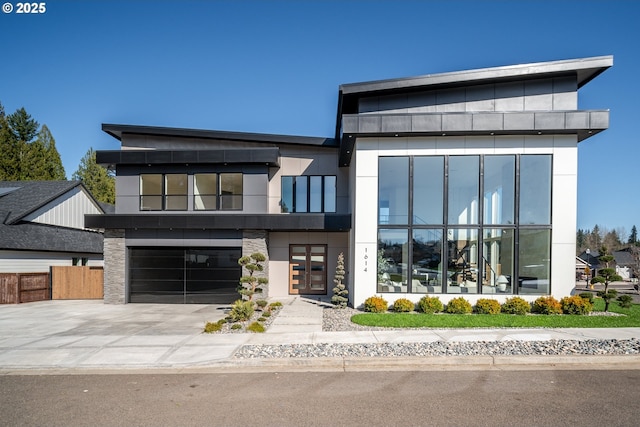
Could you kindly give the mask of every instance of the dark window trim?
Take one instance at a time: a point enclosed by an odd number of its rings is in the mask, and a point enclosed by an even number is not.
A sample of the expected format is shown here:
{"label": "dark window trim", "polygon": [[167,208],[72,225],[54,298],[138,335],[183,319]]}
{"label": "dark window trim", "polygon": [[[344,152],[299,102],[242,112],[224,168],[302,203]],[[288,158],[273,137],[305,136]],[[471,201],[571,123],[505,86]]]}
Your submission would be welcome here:
{"label": "dark window trim", "polygon": [[[513,230],[514,241],[513,252],[514,256],[513,265],[513,273],[511,279],[511,292],[504,295],[519,295],[519,289],[517,285],[519,280],[519,250],[520,230],[538,230],[545,229],[553,231],[553,155],[548,153],[532,154],[508,154],[436,155],[433,157],[444,157],[443,224],[413,224],[413,206],[414,186],[413,175],[415,158],[422,155],[394,156],[378,156],[378,163],[381,157],[409,157],[409,171],[408,224],[381,224],[378,217],[378,229],[406,229],[411,240],[414,229],[436,229],[442,232],[441,250],[442,278],[442,294],[448,294],[446,277],[448,272],[448,252],[446,243],[449,230],[462,229],[475,229],[478,233],[478,262],[479,266],[484,258],[483,249],[485,229],[494,229]],[[522,156],[551,156],[550,176],[551,182],[550,204],[551,214],[549,224],[520,224],[519,206],[520,202],[520,160]],[[515,224],[484,224],[484,165],[486,156],[515,156],[514,209]],[[458,156],[470,156],[479,157],[478,214],[478,224],[447,224],[449,203],[448,204],[449,182],[449,158]],[[413,245],[409,244],[407,250],[409,265],[408,271],[413,270]],[[550,254],[549,272],[552,272],[552,240],[550,240],[549,254]],[[407,280],[407,293],[413,293],[412,280]],[[483,295],[482,286],[478,286],[478,291],[475,295]],[[551,277],[549,277],[549,295],[552,289]],[[484,275],[484,264],[479,272]]]}
{"label": "dark window trim", "polygon": [[[139,174],[139,211],[165,211],[182,212],[188,210],[188,186],[189,174],[185,173],[148,173],[148,174]],[[187,179],[187,183],[186,194],[167,194],[166,183],[166,175],[185,175]],[[161,175],[161,194],[142,194],[141,181],[144,175]],[[185,209],[171,209],[167,208],[167,197],[186,197],[187,205]],[[161,209],[143,209],[142,202],[143,197],[161,197]]]}
{"label": "dark window trim", "polygon": [[[287,213],[311,214],[326,213],[337,213],[337,175],[283,175],[281,178],[281,207],[282,205],[282,195],[284,186],[283,184],[285,178],[292,178],[292,207]],[[321,177],[321,211],[311,211],[311,177]],[[335,210],[326,212],[325,202],[326,190],[326,177],[333,177],[336,181],[336,193],[334,202]],[[297,178],[305,178],[307,186],[306,199],[306,211],[302,212],[298,212],[296,209],[297,203]]]}

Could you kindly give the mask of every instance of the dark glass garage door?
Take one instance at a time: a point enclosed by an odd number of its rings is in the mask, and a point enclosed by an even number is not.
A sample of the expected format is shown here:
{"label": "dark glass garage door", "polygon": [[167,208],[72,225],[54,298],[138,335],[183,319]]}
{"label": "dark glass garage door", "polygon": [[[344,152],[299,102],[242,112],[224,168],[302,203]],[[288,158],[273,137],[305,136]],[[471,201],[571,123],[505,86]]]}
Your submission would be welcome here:
{"label": "dark glass garage door", "polygon": [[181,303],[226,304],[231,303],[240,297],[237,290],[242,268],[236,263],[241,255],[241,248],[131,248],[129,252],[129,269],[130,303]]}

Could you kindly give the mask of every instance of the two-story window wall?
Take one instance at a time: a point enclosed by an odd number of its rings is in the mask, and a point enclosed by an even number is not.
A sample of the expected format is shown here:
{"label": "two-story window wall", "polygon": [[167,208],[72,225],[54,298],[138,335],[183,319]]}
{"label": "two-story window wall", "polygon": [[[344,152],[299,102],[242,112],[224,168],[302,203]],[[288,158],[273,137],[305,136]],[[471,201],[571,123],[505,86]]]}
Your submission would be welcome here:
{"label": "two-story window wall", "polygon": [[448,156],[404,156],[379,158],[378,203],[378,292],[414,293],[525,294],[547,294],[550,290],[551,204],[551,155],[452,155]]}
{"label": "two-story window wall", "polygon": [[336,212],[336,176],[283,176],[281,182],[282,186],[281,208],[281,212],[286,213],[331,213]]}

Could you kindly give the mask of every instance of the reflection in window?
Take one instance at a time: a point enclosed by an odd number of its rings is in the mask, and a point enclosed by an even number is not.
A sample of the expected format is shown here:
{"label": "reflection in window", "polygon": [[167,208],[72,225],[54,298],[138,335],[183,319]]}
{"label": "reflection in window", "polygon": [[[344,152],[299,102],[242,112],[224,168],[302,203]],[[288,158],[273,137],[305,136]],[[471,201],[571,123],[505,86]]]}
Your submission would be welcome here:
{"label": "reflection in window", "polygon": [[162,174],[142,174],[140,177],[140,210],[162,210],[163,206],[162,205],[163,192],[162,187]]}
{"label": "reflection in window", "polygon": [[550,265],[550,254],[551,230],[525,230],[521,229],[519,233],[519,275],[518,292],[521,294],[544,294],[549,293]]}
{"label": "reflection in window", "polygon": [[243,204],[242,205],[243,197],[243,180],[242,173],[222,173],[219,175],[220,183],[220,210],[242,210]]}
{"label": "reflection in window", "polygon": [[413,192],[413,224],[443,224],[444,184],[444,157],[440,156],[426,157],[427,156],[414,157]]}
{"label": "reflection in window", "polygon": [[484,210],[483,219],[484,224],[514,224],[515,188],[515,157],[511,155],[509,156],[485,156],[484,163]]}
{"label": "reflection in window", "polygon": [[520,224],[551,224],[551,155],[522,155],[520,162],[520,216],[519,220]]}
{"label": "reflection in window", "polygon": [[448,232],[447,244],[448,252],[448,270],[447,293],[477,293],[478,289],[477,285],[478,279],[478,229],[450,229]]}
{"label": "reflection in window", "polygon": [[448,211],[448,224],[459,224],[461,225],[478,223],[478,204],[479,182],[479,156],[451,156],[449,160]]}
{"label": "reflection in window", "polygon": [[512,293],[513,267],[514,253],[514,229],[485,229],[483,241],[483,275],[482,279],[483,287],[483,293]]}
{"label": "reflection in window", "polygon": [[290,212],[295,213],[305,213],[309,212],[313,213],[332,212],[336,212],[336,176],[284,176],[281,181],[282,187],[281,192],[281,212],[286,213]]}
{"label": "reflection in window", "polygon": [[442,293],[442,231],[439,229],[413,229],[412,270],[411,293]]}
{"label": "reflection in window", "polygon": [[213,173],[207,174],[194,174],[194,210],[217,210],[217,191],[218,185],[217,174]]}
{"label": "reflection in window", "polygon": [[188,191],[187,184],[187,174],[165,174],[165,210],[187,210],[187,195]]}
{"label": "reflection in window", "polygon": [[379,280],[378,287],[378,292],[407,292],[407,270],[409,262],[408,255],[408,237],[406,229],[380,229],[378,236],[378,249],[382,251],[381,258],[377,267]]}
{"label": "reflection in window", "polygon": [[379,224],[408,224],[409,168],[409,157],[379,157],[379,164],[378,181],[379,213]]}

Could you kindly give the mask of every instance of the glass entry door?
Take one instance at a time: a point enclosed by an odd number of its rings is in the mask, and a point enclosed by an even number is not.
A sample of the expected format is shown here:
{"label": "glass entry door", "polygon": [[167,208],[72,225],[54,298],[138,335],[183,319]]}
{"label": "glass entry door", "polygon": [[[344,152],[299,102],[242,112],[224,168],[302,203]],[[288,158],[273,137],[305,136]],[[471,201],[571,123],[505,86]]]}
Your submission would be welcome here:
{"label": "glass entry door", "polygon": [[290,294],[321,294],[325,295],[327,292],[326,275],[326,259],[327,245],[290,245]]}

